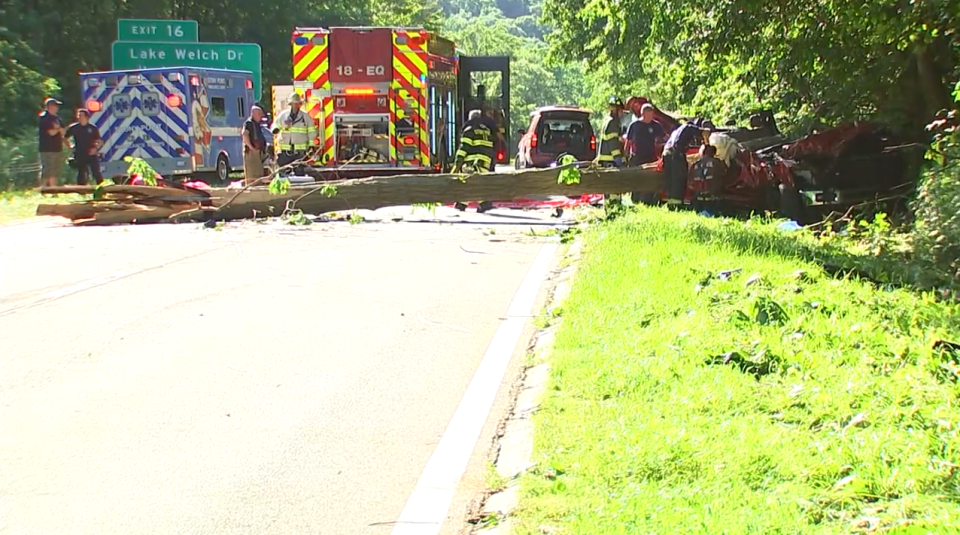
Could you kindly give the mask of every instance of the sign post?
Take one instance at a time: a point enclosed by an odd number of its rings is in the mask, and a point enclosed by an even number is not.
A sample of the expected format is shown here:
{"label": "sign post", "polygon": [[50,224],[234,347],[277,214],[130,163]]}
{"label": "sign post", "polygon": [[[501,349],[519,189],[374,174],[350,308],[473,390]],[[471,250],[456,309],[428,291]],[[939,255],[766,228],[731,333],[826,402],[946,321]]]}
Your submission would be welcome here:
{"label": "sign post", "polygon": [[123,70],[187,66],[248,71],[252,73],[255,97],[259,100],[261,93],[261,48],[259,44],[241,43],[196,43],[115,41],[112,46],[112,70]]}
{"label": "sign post", "polygon": [[118,41],[174,42],[198,42],[198,22],[191,20],[118,19]]}

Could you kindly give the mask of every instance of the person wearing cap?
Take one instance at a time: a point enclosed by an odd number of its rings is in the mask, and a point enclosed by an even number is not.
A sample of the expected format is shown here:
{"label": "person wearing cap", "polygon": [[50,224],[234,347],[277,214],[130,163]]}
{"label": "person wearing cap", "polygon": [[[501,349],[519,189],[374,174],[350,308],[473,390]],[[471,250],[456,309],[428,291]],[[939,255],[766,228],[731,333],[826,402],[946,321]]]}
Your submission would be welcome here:
{"label": "person wearing cap", "polygon": [[614,96],[609,99],[609,113],[605,118],[601,130],[601,141],[598,148],[598,154],[595,161],[600,165],[606,167],[621,167],[623,163],[622,150],[621,129],[621,118],[624,107],[623,103],[620,98]]}
{"label": "person wearing cap", "polygon": [[249,117],[243,122],[242,133],[244,153],[244,173],[245,181],[248,185],[264,176],[264,155],[266,147],[266,140],[261,127],[261,122],[263,118],[263,110],[258,106],[252,106]]}
{"label": "person wearing cap", "polygon": [[91,174],[98,184],[103,182],[100,166],[99,151],[103,144],[99,129],[89,122],[90,114],[88,110],[82,108],[77,110],[76,116],[77,121],[69,126],[64,133],[64,138],[72,141],[74,154],[73,158],[77,171],[77,185],[86,185]]}
{"label": "person wearing cap", "polygon": [[704,129],[700,127],[701,120],[686,123],[675,129],[670,135],[665,143],[662,157],[663,163],[663,176],[669,206],[682,204],[685,196],[688,174],[688,165],[686,155],[688,149],[702,143],[706,143],[709,139],[710,129]]}
{"label": "person wearing cap", "polygon": [[302,97],[296,93],[292,93],[288,99],[289,108],[281,112],[276,116],[272,129],[273,134],[280,134],[279,147],[280,151],[277,158],[277,163],[280,168],[305,159],[308,150],[317,138],[317,129],[315,121],[306,113],[301,110],[303,102]]}
{"label": "person wearing cap", "polygon": [[61,120],[57,114],[62,103],[58,99],[49,98],[44,101],[44,110],[39,115],[38,128],[39,132],[38,139],[41,167],[39,179],[39,187],[50,186],[55,186],[62,169],[64,160],[63,153],[63,137],[64,131]]}

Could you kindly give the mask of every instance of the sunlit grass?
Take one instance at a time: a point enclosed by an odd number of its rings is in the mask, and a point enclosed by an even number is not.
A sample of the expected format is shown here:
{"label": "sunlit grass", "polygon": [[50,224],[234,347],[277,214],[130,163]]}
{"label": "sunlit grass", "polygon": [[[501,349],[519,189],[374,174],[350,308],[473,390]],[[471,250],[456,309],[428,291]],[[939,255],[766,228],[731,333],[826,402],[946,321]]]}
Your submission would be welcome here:
{"label": "sunlit grass", "polygon": [[[829,276],[820,266],[806,262],[811,244],[800,244],[791,255],[789,236],[770,225],[704,218],[645,209],[587,232],[583,260],[551,358],[552,382],[536,421],[536,471],[523,479],[519,534],[837,534],[883,530],[888,533],[959,533],[960,523],[960,392],[955,361],[931,349],[935,340],[960,340],[958,307],[939,303],[928,295]],[[708,363],[725,354],[733,358],[730,364]]]}
{"label": "sunlit grass", "polygon": [[64,195],[44,196],[32,191],[26,192],[0,192],[0,223],[7,223],[12,221],[34,217],[36,214],[37,205],[42,203],[47,204],[51,204],[73,202],[82,200],[86,197],[78,195]]}

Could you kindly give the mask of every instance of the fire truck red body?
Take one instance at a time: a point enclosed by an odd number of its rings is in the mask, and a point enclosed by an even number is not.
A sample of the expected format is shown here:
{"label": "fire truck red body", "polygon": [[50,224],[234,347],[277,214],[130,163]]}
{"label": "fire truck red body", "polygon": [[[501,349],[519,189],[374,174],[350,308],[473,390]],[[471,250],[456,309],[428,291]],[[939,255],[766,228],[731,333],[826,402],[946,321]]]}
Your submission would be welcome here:
{"label": "fire truck red body", "polygon": [[304,110],[317,121],[319,134],[317,166],[357,176],[385,174],[434,172],[448,168],[457,149],[459,126],[462,120],[461,99],[458,93],[458,56],[453,42],[421,29],[334,27],[330,28],[296,28],[292,35],[294,88],[304,99]]}

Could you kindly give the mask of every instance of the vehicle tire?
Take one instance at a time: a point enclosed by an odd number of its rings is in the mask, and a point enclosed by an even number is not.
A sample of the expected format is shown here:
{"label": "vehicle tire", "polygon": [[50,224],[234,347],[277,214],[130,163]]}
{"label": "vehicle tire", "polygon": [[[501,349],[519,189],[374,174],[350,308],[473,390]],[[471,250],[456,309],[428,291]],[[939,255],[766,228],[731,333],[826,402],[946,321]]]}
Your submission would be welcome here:
{"label": "vehicle tire", "polygon": [[215,171],[215,176],[218,181],[224,184],[226,184],[229,179],[229,175],[231,170],[229,160],[226,154],[220,154],[217,159]]}
{"label": "vehicle tire", "polygon": [[764,188],[763,211],[773,213],[778,213],[781,208],[781,196],[779,186],[771,184]]}
{"label": "vehicle tire", "polygon": [[795,221],[800,224],[804,224],[804,205],[799,190],[795,187],[782,184],[778,187],[780,196],[779,209],[780,215],[787,218]]}
{"label": "vehicle tire", "polygon": [[521,168],[520,163],[520,159],[519,154],[514,160],[514,166],[515,170],[520,170]]}

